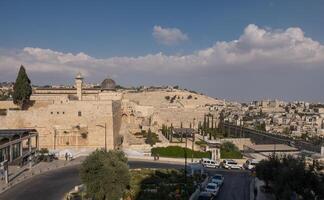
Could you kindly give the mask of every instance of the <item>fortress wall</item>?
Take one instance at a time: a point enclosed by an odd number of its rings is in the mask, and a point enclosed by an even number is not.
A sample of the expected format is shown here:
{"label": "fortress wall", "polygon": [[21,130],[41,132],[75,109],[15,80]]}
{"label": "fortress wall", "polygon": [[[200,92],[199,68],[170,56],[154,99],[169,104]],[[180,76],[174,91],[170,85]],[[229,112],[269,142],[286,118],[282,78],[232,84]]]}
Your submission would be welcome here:
{"label": "fortress wall", "polygon": [[[56,144],[56,148],[65,148],[80,147],[78,146],[95,148],[104,146],[104,129],[95,125],[100,124],[107,124],[107,142],[112,141],[108,148],[113,148],[113,126],[112,101],[104,101],[100,102],[96,101],[72,101],[66,103],[49,105],[48,107],[29,110],[27,111],[9,111],[7,115],[0,123],[0,128],[35,128],[39,131],[40,139],[40,147],[53,148],[55,142]],[[73,128],[77,126],[86,127],[88,132],[86,142],[82,140],[81,135],[75,132]],[[69,141],[69,145],[64,144],[64,138]],[[54,142],[55,135],[57,135],[57,140]],[[81,112],[81,116],[79,116],[79,112]]]}
{"label": "fortress wall", "polygon": [[13,108],[17,108],[19,107],[12,102],[14,101],[9,100],[11,101],[0,101],[0,109],[6,109]]}
{"label": "fortress wall", "polygon": [[39,95],[35,94],[30,97],[30,100],[35,101],[51,101],[53,102],[58,101],[62,101],[67,102],[68,100],[68,96],[69,95],[65,94],[56,95],[58,94],[53,94]]}

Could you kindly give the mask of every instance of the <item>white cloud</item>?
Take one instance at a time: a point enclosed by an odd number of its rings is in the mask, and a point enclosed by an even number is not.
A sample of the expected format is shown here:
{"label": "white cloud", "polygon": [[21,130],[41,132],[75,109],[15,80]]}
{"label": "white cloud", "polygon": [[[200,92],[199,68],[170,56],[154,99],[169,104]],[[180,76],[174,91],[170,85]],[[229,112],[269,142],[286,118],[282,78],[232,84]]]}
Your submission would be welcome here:
{"label": "white cloud", "polygon": [[[222,70],[262,70],[266,69],[270,70],[283,69],[293,70],[302,69],[314,69],[323,68],[324,64],[324,46],[318,42],[306,37],[300,28],[289,28],[285,30],[275,30],[263,29],[251,24],[246,27],[242,35],[236,40],[227,42],[223,41],[217,42],[209,48],[200,50],[186,55],[166,55],[162,53],[152,54],[136,57],[114,57],[102,59],[95,58],[81,52],[77,54],[59,52],[47,49],[27,47],[21,50],[16,51],[0,50],[0,72],[17,71],[13,66],[19,67],[22,63],[30,71],[47,73],[51,72],[76,74],[79,71],[86,75],[97,75],[101,73],[115,75],[124,75],[132,72],[169,74],[170,73],[177,74],[200,72],[208,72]],[[180,39],[166,39],[169,33],[160,27],[154,27],[158,30],[165,32],[165,41],[172,42]],[[178,33],[179,31],[174,30],[170,32]],[[181,38],[182,36],[175,37]]]}
{"label": "white cloud", "polygon": [[179,29],[177,28],[164,28],[160,26],[157,25],[153,27],[153,32],[152,34],[153,36],[156,40],[158,42],[165,45],[172,45],[177,44],[184,41],[188,40],[188,36]]}

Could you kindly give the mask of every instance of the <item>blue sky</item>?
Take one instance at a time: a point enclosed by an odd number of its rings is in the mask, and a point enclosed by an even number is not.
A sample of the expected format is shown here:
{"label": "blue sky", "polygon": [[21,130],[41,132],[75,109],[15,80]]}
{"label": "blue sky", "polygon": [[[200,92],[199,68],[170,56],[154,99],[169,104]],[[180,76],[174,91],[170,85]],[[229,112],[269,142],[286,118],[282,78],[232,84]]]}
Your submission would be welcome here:
{"label": "blue sky", "polygon": [[[50,83],[72,83],[75,71],[82,71],[89,82],[98,82],[108,75],[116,79],[120,84],[129,85],[162,84],[175,84],[201,91],[215,97],[237,100],[248,100],[261,98],[302,99],[314,101],[324,101],[324,94],[318,91],[324,84],[318,74],[324,74],[322,57],[324,38],[324,1],[318,1],[170,1],[35,1],[0,1],[0,81],[14,79],[18,66],[10,66],[19,62],[25,65],[34,83],[44,84],[50,80]],[[229,46],[231,41],[239,40],[241,36],[252,37],[254,32],[273,34],[261,41],[266,47],[247,39],[242,39],[241,45],[234,47],[233,52],[242,51],[246,49],[266,52],[267,58],[261,59],[257,56],[247,62],[246,54],[240,54],[242,60],[235,60],[235,65],[231,60],[231,53],[224,59],[218,45],[212,57],[197,59],[195,53],[212,48],[219,42],[226,42]],[[296,40],[282,35],[296,34],[300,29],[304,35],[302,41],[306,43],[297,47],[299,52],[302,47],[305,52],[311,45],[313,57],[303,58],[297,51],[287,53],[286,57],[293,59],[271,63],[270,60],[276,60],[275,53],[280,52],[281,46],[274,53],[266,41],[280,44],[272,39],[280,32],[280,41],[285,41],[289,44]],[[190,61],[182,63],[167,56],[190,56]],[[72,60],[62,61],[61,57],[75,55]],[[111,58],[126,58],[122,61],[111,61]],[[258,28],[250,26],[250,32],[244,32],[250,24]],[[209,67],[202,67],[205,58]],[[181,68],[193,62],[195,66]],[[273,79],[268,78],[268,74],[273,74]],[[225,59],[221,63],[213,60]],[[286,31],[295,27],[299,30]],[[155,69],[163,69],[160,74]],[[302,80],[296,81],[294,77],[298,77]],[[307,89],[312,86],[313,92]],[[311,39],[313,43],[309,43],[307,39]],[[143,62],[140,57],[146,57]],[[254,85],[255,81],[262,82]],[[147,57],[151,54],[155,58]],[[319,43],[319,48],[314,44]],[[81,52],[82,56],[76,56]],[[298,66],[293,68],[288,66]],[[268,88],[265,93],[264,88]]]}

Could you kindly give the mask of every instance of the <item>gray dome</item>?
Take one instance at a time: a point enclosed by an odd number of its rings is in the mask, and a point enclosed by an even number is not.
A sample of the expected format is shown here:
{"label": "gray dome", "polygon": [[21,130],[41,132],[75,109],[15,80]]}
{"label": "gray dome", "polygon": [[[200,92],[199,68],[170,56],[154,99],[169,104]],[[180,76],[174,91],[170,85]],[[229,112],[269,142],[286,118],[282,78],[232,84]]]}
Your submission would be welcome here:
{"label": "gray dome", "polygon": [[110,79],[105,79],[101,84],[101,89],[104,90],[115,90],[116,88],[116,84],[114,80]]}

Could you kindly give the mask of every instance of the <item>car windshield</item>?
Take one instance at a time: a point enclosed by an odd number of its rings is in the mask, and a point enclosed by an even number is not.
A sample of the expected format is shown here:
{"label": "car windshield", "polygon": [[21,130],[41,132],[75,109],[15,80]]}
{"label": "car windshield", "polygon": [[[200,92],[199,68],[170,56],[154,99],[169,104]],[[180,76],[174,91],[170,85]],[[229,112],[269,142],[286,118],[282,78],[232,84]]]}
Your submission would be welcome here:
{"label": "car windshield", "polygon": [[217,187],[214,185],[209,185],[208,184],[207,189],[212,189],[213,190]]}
{"label": "car windshield", "polygon": [[228,164],[236,165],[237,163],[233,161],[229,161]]}
{"label": "car windshield", "polygon": [[222,176],[217,175],[212,178],[214,179],[218,179],[218,180],[222,179]]}

